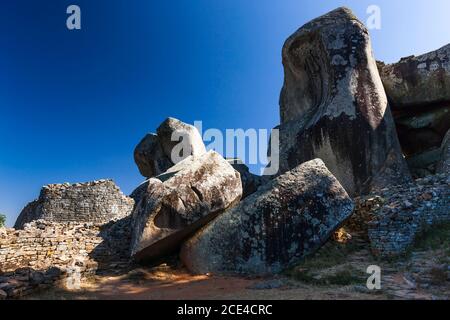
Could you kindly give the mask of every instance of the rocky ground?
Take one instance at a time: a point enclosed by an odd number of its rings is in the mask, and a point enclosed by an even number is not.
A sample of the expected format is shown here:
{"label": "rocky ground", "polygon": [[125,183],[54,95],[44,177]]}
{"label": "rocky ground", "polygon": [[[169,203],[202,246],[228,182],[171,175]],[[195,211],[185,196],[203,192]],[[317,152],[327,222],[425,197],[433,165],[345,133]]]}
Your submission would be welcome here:
{"label": "rocky ground", "polygon": [[[383,260],[375,258],[368,251],[368,245],[362,235],[352,234],[352,239],[345,243],[332,241],[325,246],[314,256],[279,276],[264,278],[222,277],[211,275],[194,276],[175,263],[165,263],[152,268],[136,268],[130,271],[114,275],[97,275],[83,282],[80,290],[69,291],[65,289],[57,288],[29,296],[28,299],[198,299],[340,299],[368,299],[372,300],[387,299],[418,299],[423,300],[450,299],[450,225],[443,225],[433,228],[419,238],[407,254],[392,260]],[[380,266],[382,271],[382,290],[371,291],[366,288],[366,280],[369,275],[365,273],[367,267],[374,264]]]}

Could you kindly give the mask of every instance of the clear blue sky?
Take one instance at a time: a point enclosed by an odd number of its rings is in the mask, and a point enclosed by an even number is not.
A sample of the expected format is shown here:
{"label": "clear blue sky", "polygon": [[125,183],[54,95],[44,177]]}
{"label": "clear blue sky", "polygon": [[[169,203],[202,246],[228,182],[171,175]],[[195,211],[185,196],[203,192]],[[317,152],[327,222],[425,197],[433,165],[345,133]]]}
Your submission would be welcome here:
{"label": "clear blue sky", "polygon": [[[393,62],[403,56],[430,51],[450,42],[450,1],[429,1],[371,0],[335,1],[197,0],[193,1],[103,0],[3,0],[0,5],[0,212],[6,214],[11,226],[23,206],[37,197],[41,186],[48,183],[79,182],[112,177],[126,194],[142,181],[133,160],[133,149],[146,132],[152,131],[169,115],[187,122],[203,120],[205,128],[272,128],[279,123],[278,100],[283,76],[280,53],[283,42],[294,31],[309,20],[341,5],[349,6],[365,22],[367,5],[380,5],[382,12],[382,29],[371,31],[377,59]],[[82,31],[69,31],[66,27],[66,7],[71,4],[80,5],[82,12]]]}

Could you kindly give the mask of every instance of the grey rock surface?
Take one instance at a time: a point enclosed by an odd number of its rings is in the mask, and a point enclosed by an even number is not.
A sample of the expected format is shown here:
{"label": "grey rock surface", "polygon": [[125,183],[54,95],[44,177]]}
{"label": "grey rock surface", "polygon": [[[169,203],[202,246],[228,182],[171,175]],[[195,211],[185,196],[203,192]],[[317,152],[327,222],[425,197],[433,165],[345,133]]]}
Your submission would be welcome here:
{"label": "grey rock surface", "polygon": [[200,134],[196,128],[177,119],[173,118],[168,118],[157,128],[157,134],[150,133],[145,136],[136,147],[134,151],[134,160],[141,174],[147,178],[153,177],[164,172],[175,164],[181,161],[191,155],[200,155],[206,153],[206,149]]}
{"label": "grey rock surface", "polygon": [[450,43],[438,50],[418,56],[412,56],[401,59],[398,63],[385,65],[380,64],[380,72],[382,80],[388,96],[394,109],[418,107],[425,107],[450,101]]}
{"label": "grey rock surface", "polygon": [[351,214],[353,209],[353,202],[334,176],[330,173],[321,160],[316,159],[303,164],[263,185],[254,193],[239,203],[239,205],[224,212],[182,245],[181,258],[186,267],[194,273],[240,273],[261,275],[279,272],[297,262],[304,257],[316,251]]}
{"label": "grey rock surface", "polygon": [[141,174],[145,177],[151,177],[155,176],[164,172],[168,169],[173,165],[169,157],[166,156],[162,148],[161,144],[157,135],[149,133],[145,136],[136,147],[134,151],[134,159],[136,163]]}
{"label": "grey rock surface", "polygon": [[306,24],[286,40],[282,53],[285,77],[280,99],[281,123],[280,128],[280,174],[287,171],[306,161],[316,158],[321,158],[351,196],[366,193],[373,189],[410,180],[408,169],[403,157],[387,99],[372,52],[371,42],[367,28],[346,8],[339,8]]}
{"label": "grey rock surface", "polygon": [[238,202],[242,195],[242,186],[239,173],[220,155],[212,150],[201,155],[191,156],[180,162],[161,175],[150,179],[140,187],[146,190],[141,194],[140,199],[133,212],[131,253],[135,260],[142,262],[146,262],[162,256],[177,248],[186,237],[204,225],[222,211]]}
{"label": "grey rock surface", "polygon": [[240,173],[243,191],[242,200],[248,196],[256,191],[261,185],[265,183],[268,179],[267,177],[255,175],[250,172],[248,166],[239,159],[226,159],[232,165],[234,169]]}
{"label": "grey rock surface", "polygon": [[[172,152],[176,153],[176,156],[184,159],[192,155],[198,156],[206,153],[206,149],[199,131],[193,126],[174,118],[168,118],[157,128],[157,134],[166,157],[172,160],[173,163],[177,163],[180,161],[175,161],[174,156]],[[182,140],[185,147],[185,150],[180,150],[174,149]]]}

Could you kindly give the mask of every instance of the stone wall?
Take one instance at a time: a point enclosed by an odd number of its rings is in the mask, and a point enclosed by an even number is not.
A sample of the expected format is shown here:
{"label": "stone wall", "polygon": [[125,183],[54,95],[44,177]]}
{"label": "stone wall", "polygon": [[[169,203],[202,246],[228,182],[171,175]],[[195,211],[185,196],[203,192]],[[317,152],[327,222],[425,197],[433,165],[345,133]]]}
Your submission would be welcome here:
{"label": "stone wall", "polygon": [[21,213],[16,221],[15,228],[19,229],[23,228],[26,223],[40,219],[56,222],[82,222],[102,224],[128,216],[132,211],[135,202],[130,198],[125,196],[115,184],[112,180],[101,180],[87,183],[67,184],[51,184],[42,188],[39,198],[26,206]]}
{"label": "stone wall", "polygon": [[413,183],[397,186],[382,190],[376,195],[358,199],[353,220],[365,220],[367,227],[367,232],[372,251],[376,255],[387,257],[401,255],[413,244],[417,236],[433,225],[450,222],[450,177],[444,174],[418,179]]}
{"label": "stone wall", "polygon": [[0,291],[6,294],[8,298],[14,298],[25,294],[33,290],[71,276],[75,273],[83,277],[93,274],[100,270],[115,269],[119,266],[127,266],[129,262],[130,230],[129,217],[116,222],[105,225],[69,222],[59,223],[39,220],[26,224],[24,230],[8,229],[0,229]]}

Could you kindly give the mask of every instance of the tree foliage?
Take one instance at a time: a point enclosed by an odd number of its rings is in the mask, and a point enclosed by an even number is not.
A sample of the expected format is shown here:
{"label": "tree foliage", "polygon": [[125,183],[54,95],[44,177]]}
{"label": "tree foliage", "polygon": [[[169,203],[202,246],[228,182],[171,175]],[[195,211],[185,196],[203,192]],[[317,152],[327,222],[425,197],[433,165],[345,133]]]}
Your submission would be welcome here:
{"label": "tree foliage", "polygon": [[1,227],[5,226],[6,222],[6,216],[2,214],[0,214],[0,227]]}

